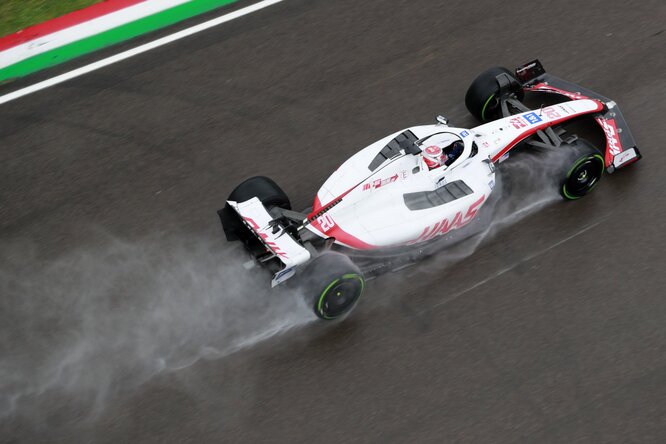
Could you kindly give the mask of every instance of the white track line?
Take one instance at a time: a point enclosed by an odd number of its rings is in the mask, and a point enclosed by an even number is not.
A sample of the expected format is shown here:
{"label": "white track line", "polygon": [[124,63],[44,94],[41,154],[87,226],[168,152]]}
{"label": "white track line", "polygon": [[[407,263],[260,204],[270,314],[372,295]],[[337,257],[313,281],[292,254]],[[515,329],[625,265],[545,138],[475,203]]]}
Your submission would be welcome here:
{"label": "white track line", "polygon": [[151,50],[197,33],[211,28],[284,1],[285,0],[265,0],[191,27],[123,52],[49,79],[43,81],[7,94],[0,97],[0,105],[27,95],[67,81]]}

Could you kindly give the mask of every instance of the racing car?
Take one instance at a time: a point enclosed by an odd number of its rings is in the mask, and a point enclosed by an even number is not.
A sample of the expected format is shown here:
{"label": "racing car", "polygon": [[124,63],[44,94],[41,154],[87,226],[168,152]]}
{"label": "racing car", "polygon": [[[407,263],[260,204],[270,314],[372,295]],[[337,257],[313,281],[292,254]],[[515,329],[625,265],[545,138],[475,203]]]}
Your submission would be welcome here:
{"label": "racing car", "polygon": [[[604,171],[610,173],[638,161],[641,156],[625,120],[615,102],[597,93],[547,73],[538,59],[512,71],[501,67],[491,68],[480,74],[471,84],[465,96],[466,107],[482,124],[473,128],[450,127],[447,117],[437,116],[434,123],[402,129],[367,146],[345,161],[324,183],[315,195],[312,207],[302,211],[293,211],[287,194],[272,180],[263,176],[248,178],[232,191],[223,209],[218,211],[227,240],[242,242],[251,255],[250,265],[259,265],[273,273],[271,284],[275,286],[290,280],[299,282],[317,317],[328,320],[339,318],[353,309],[363,292],[366,279],[388,268],[396,269],[426,253],[438,239],[460,232],[479,217],[479,211],[493,193],[500,164],[510,156],[522,151],[559,153],[563,159],[556,172],[559,191],[564,199],[575,200],[587,195],[598,185]],[[598,135],[597,139],[577,135],[579,129]]]}

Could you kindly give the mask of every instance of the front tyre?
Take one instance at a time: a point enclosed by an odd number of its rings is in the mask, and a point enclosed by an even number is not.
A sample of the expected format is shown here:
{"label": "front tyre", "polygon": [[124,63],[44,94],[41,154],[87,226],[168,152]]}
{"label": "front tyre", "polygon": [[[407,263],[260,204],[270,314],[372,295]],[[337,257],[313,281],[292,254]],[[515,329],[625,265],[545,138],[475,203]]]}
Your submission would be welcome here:
{"label": "front tyre", "polygon": [[514,86],[511,92],[515,94],[518,100],[522,100],[524,94],[522,89],[518,87],[519,83],[508,69],[501,67],[493,67],[480,74],[472,83],[468,89],[465,96],[465,104],[469,112],[481,122],[488,122],[502,117],[500,97],[500,87],[497,79],[497,75],[504,74],[508,75],[510,79],[515,80]]}
{"label": "front tyre", "polygon": [[363,275],[356,265],[346,256],[332,252],[326,252],[314,259],[304,270],[306,281],[304,287],[307,299],[313,308],[314,313],[321,319],[326,320],[338,319],[351,311],[358,301],[364,291],[365,283]]}
{"label": "front tyre", "polygon": [[572,144],[560,146],[560,149],[566,150],[565,157],[566,160],[562,167],[562,172],[560,182],[560,193],[565,200],[576,200],[581,198],[590,193],[598,184],[603,174],[605,167],[604,159],[596,148],[583,139],[579,139]]}

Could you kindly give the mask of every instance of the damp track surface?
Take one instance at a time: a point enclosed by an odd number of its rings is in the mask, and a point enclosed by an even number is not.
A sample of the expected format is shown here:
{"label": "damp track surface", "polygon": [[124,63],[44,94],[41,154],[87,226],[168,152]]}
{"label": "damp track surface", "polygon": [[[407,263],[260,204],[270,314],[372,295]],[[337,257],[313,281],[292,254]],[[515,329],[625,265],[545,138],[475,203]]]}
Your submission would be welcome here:
{"label": "damp track surface", "polygon": [[[0,107],[0,232],[3,287],[14,296],[3,299],[3,361],[13,364],[14,389],[41,384],[38,364],[53,353],[48,342],[86,344],[87,334],[111,348],[87,348],[96,369],[119,369],[111,379],[66,377],[68,387],[26,393],[0,420],[1,442],[632,442],[664,442],[666,436],[666,316],[664,260],[666,205],[662,167],[666,162],[662,141],[666,63],[663,2],[561,1],[555,5],[511,2],[498,9],[494,1],[290,0],[237,21]],[[605,178],[594,195],[575,203],[552,202],[497,231],[473,252],[458,251],[370,282],[364,299],[346,322],[324,325],[296,319],[287,332],[246,348],[241,338],[252,338],[253,304],[243,305],[229,325],[214,322],[221,303],[215,294],[243,295],[243,278],[224,270],[235,254],[222,239],[215,212],[231,188],[249,174],[271,175],[289,193],[295,208],[307,207],[324,177],[357,149],[393,131],[446,113],[457,126],[474,125],[463,106],[464,90],[477,73],[489,66],[519,64],[536,57],[554,74],[576,81],[613,98],[621,107],[646,158],[639,165]],[[143,323],[152,331],[138,339],[162,341],[144,361],[126,329]],[[86,293],[97,297],[105,286],[135,289],[117,300],[102,291],[103,307],[77,313]],[[180,353],[171,371],[160,371],[158,358]],[[234,291],[213,283],[216,263]],[[231,354],[221,353],[226,336],[241,341]],[[90,270],[84,293],[76,293],[82,274],[75,269]],[[162,324],[148,313],[153,305],[167,314]],[[57,268],[64,258],[76,258],[77,268]],[[34,295],[54,295],[46,305],[34,304]],[[106,384],[103,398],[96,395],[95,383]],[[191,309],[192,304],[213,304],[211,310]]]}

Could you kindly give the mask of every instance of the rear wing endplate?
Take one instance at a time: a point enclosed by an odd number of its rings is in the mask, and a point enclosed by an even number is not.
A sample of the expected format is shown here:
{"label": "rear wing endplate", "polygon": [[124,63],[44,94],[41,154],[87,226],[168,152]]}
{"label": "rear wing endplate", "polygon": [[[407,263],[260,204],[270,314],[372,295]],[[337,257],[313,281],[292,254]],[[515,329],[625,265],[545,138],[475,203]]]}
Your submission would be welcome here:
{"label": "rear wing endplate", "polygon": [[257,196],[243,202],[227,201],[230,206],[237,212],[244,223],[258,238],[270,253],[284,264],[284,268],[276,273],[272,281],[273,287],[293,276],[295,272],[295,267],[308,261],[311,257],[310,252],[301,245],[287,232],[279,226],[272,227],[271,223],[273,219]]}

